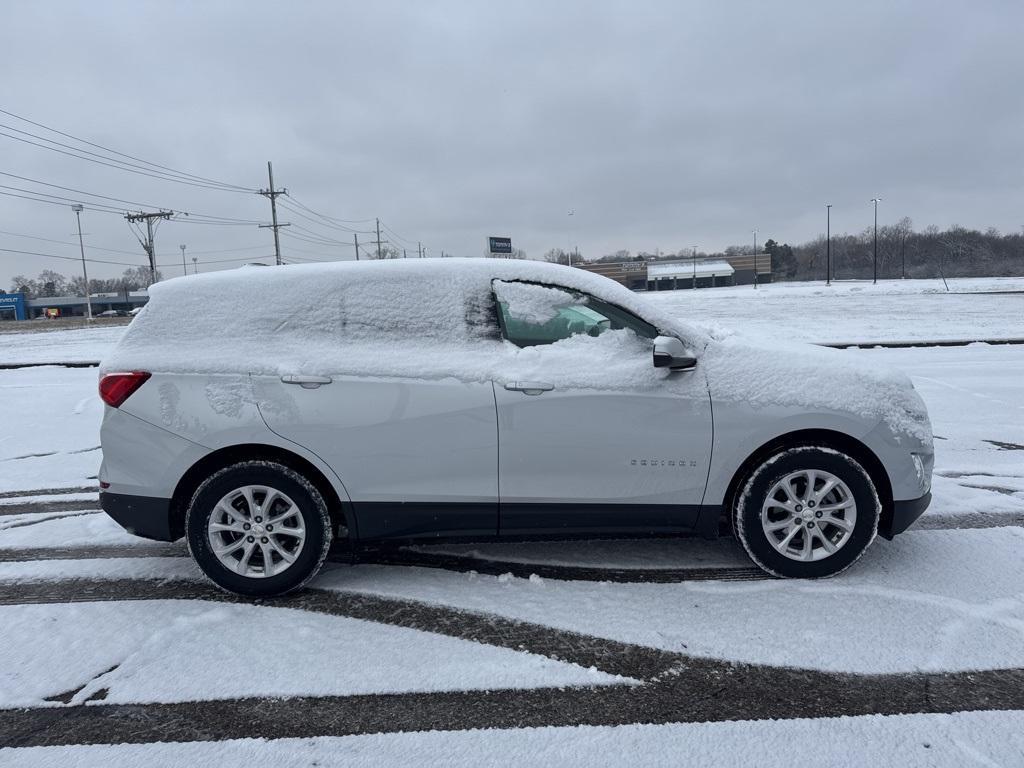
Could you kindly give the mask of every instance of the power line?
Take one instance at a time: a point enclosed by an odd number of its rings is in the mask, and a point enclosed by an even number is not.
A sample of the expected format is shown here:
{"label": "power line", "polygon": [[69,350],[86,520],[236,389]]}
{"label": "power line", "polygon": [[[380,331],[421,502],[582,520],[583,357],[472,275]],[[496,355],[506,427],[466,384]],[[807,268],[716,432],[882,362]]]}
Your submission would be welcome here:
{"label": "power line", "polygon": [[335,258],[333,255],[319,251],[312,251],[290,245],[289,248],[289,253],[295,252],[318,257],[327,258]]}
{"label": "power line", "polygon": [[[66,151],[8,134],[0,130],[0,135],[20,142],[105,166],[128,172],[163,180],[176,182],[196,187],[225,191],[240,192],[249,192],[249,190],[238,190],[198,183],[186,180],[155,173],[150,173],[143,170],[135,170],[138,167],[108,158],[114,162],[105,162],[72,152]],[[122,163],[120,166],[114,163]]]}
{"label": "power line", "polygon": [[[70,246],[76,246],[79,244],[68,241],[63,241],[19,233],[0,230],[0,234],[17,237]],[[95,250],[113,253],[119,253],[127,255],[137,255],[137,252],[108,248],[93,245],[89,245],[91,250]]]}
{"label": "power line", "polygon": [[395,231],[395,230],[383,223],[381,223],[382,228],[397,239],[406,243],[410,246],[417,242],[404,237]]}
{"label": "power line", "polygon": [[[0,171],[1,175],[32,183],[55,188],[65,191],[116,202],[125,203],[136,208],[155,208],[162,207],[147,203],[119,198],[60,185],[14,174],[8,172]],[[178,214],[191,217],[255,225],[261,223],[257,220],[230,217],[179,210]],[[51,193],[39,192],[13,187],[5,187],[11,189],[18,189],[25,192],[53,197],[60,197]],[[97,202],[96,205],[105,205]],[[72,198],[59,198],[69,200]],[[112,208],[115,206],[106,206]]]}
{"label": "power line", "polygon": [[[234,258],[223,259],[205,260],[201,263],[205,265],[213,264],[232,263],[241,261],[246,262],[252,261],[253,259],[268,258],[273,258],[273,254],[266,254],[263,256],[257,256],[253,255]],[[157,263],[157,267],[176,267],[177,263],[175,262]]]}
{"label": "power line", "polygon": [[[133,160],[155,169],[196,181],[225,188],[232,188],[237,191],[254,192],[252,188],[234,184],[177,170],[170,167],[148,161],[81,138],[29,119],[6,110],[0,109],[0,113],[7,115],[21,121],[88,146],[100,149],[106,152]],[[88,151],[76,147],[72,147],[4,124],[5,128],[46,141],[70,148],[84,153]],[[119,162],[115,158],[105,158]]]}
{"label": "power line", "polygon": [[322,235],[301,225],[295,224],[293,222],[293,228],[298,231],[305,233],[306,237],[318,239],[326,244],[334,244],[351,245],[352,241],[340,240]]}
{"label": "power line", "polygon": [[366,234],[373,232],[369,230],[359,230],[349,227],[325,223],[305,214],[301,211],[288,205],[285,201],[281,201],[279,205],[291,213],[300,217],[313,224],[324,228],[347,233],[359,232]]}
{"label": "power line", "polygon": [[325,215],[314,210],[297,199],[293,195],[289,195],[289,199],[294,203],[306,211],[320,218],[336,224],[353,224],[368,223],[375,220],[371,218],[356,220],[345,220]]}
{"label": "power line", "polygon": [[[0,189],[13,190],[17,192],[21,192],[36,196],[36,198],[26,198],[24,199],[51,198],[58,201],[77,202],[79,198],[74,198],[66,197],[49,193],[39,192],[24,188],[6,185],[0,185]],[[106,209],[106,212],[121,213],[121,209],[104,203],[92,203],[92,210]],[[53,202],[51,201],[42,201],[45,202]],[[12,195],[20,197],[20,195]]]}
{"label": "power line", "polygon": [[252,245],[243,247],[197,251],[193,250],[189,251],[190,255],[201,255],[222,253],[248,251],[255,250],[264,250],[265,246],[261,245]]}
{"label": "power line", "polygon": [[[74,261],[80,261],[80,256],[65,256],[61,255],[16,249],[0,248],[0,252],[4,252],[25,255],[53,258]],[[87,258],[87,262],[117,265],[133,267],[140,266],[136,263],[131,263],[118,261]]]}

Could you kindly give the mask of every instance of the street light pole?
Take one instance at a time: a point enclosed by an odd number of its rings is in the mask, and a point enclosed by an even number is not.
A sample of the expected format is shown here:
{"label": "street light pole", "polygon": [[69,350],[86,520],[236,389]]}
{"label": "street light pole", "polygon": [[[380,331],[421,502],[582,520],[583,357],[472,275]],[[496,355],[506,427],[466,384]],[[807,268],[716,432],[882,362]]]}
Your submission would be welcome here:
{"label": "street light pole", "polygon": [[754,244],[753,260],[754,266],[754,278],[753,285],[754,289],[757,289],[758,285],[757,258],[757,229],[753,230]]}
{"label": "street light pole", "polygon": [[827,212],[827,252],[826,285],[830,285],[831,271],[830,246],[830,210],[832,206],[831,204],[826,204]]}
{"label": "street light pole", "polygon": [[877,247],[878,243],[877,210],[881,198],[873,198],[872,201],[874,204],[874,237],[873,260],[874,264],[873,269],[873,284],[877,284],[878,251]]}
{"label": "street light pole", "polygon": [[[572,256],[573,246],[572,241],[573,237],[572,226],[571,220],[569,225],[570,229],[569,236],[570,240],[568,244],[569,248],[567,254],[568,266],[572,266]],[[573,217],[575,212],[573,209],[568,212],[568,217]]]}
{"label": "street light pole", "polygon": [[83,272],[84,286],[84,290],[87,308],[87,320],[91,322],[93,318],[91,306],[91,300],[84,249],[80,218],[80,214],[84,207],[80,204],[73,204],[72,209],[76,214],[78,232]]}
{"label": "street light pole", "polygon": [[187,266],[185,253],[186,249],[186,245],[183,244],[179,246],[181,250],[182,254],[183,264],[183,276],[187,274]]}

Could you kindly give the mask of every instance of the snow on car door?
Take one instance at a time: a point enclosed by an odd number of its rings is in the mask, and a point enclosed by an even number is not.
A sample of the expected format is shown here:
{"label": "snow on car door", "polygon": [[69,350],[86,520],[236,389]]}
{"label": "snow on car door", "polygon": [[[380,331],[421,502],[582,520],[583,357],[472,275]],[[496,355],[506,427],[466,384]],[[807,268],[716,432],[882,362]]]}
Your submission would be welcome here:
{"label": "snow on car door", "polygon": [[652,340],[658,332],[638,317],[591,297],[529,283],[494,281],[503,336],[521,349],[510,353],[501,376],[493,382],[498,412],[500,525],[501,533],[561,530],[565,532],[630,531],[668,531],[695,527],[707,478],[712,438],[710,398],[702,370],[674,373],[652,367]]}

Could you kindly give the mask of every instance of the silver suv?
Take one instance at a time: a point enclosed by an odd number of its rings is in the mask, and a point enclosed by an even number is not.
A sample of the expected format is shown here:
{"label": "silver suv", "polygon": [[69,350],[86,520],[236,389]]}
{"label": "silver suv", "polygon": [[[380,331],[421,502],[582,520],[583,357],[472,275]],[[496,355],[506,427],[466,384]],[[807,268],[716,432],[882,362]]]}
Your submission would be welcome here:
{"label": "silver suv", "polygon": [[496,539],[695,532],[709,538],[730,527],[754,562],[772,575],[809,578],[835,575],[857,560],[879,532],[888,538],[905,530],[929,504],[933,450],[930,424],[923,404],[906,375],[831,350],[757,342],[684,324],[612,281],[581,270],[529,262],[456,259],[294,266],[189,276],[153,286],[149,303],[102,366],[99,389],[106,406],[102,429],[101,504],[109,515],[138,536],[169,541],[185,536],[193,556],[210,580],[230,591],[257,597],[299,588],[317,573],[334,539],[359,543],[449,538]]}

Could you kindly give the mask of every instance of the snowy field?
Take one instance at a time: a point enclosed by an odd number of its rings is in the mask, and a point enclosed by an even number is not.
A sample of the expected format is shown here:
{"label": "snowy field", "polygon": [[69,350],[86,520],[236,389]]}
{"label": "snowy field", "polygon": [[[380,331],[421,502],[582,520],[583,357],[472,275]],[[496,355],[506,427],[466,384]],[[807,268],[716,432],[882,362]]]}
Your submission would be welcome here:
{"label": "snowy field", "polygon": [[[1024,373],[1024,346],[974,344],[968,346],[846,350],[843,354],[904,368],[929,407],[937,440],[933,506],[915,528],[891,542],[879,540],[855,567],[839,578],[817,582],[780,582],[755,575],[732,541],[661,540],[424,546],[408,550],[408,562],[333,560],[305,595],[255,604],[230,600],[208,588],[182,546],[135,540],[97,510],[93,486],[99,460],[96,370],[49,367],[0,370],[4,428],[0,454],[0,766],[361,765],[793,765],[795,748],[803,765],[1024,766]],[[948,295],[935,283],[807,285],[731,288],[650,296],[677,314],[761,334],[835,342],[1024,337],[1024,293],[1024,280],[950,281],[952,291],[986,291],[985,295]],[[0,363],[100,358],[122,328],[0,336]]]}
{"label": "snowy field", "polygon": [[750,285],[708,289],[650,292],[645,295],[663,310],[686,320],[704,325],[719,325],[757,336],[825,343],[865,343],[886,341],[1024,339],[1024,278],[950,279],[948,294],[941,280],[884,281],[876,285],[859,281],[836,281],[830,287],[821,282],[764,284],[755,289]]}

